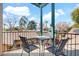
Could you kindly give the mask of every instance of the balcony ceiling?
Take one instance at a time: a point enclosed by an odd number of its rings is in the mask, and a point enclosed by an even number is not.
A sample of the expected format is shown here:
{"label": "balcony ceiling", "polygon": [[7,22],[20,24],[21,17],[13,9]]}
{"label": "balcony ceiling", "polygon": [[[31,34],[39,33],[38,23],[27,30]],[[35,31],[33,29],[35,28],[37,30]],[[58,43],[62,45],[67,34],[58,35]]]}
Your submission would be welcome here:
{"label": "balcony ceiling", "polygon": [[42,8],[48,4],[49,3],[31,3],[34,5],[40,8],[41,6]]}

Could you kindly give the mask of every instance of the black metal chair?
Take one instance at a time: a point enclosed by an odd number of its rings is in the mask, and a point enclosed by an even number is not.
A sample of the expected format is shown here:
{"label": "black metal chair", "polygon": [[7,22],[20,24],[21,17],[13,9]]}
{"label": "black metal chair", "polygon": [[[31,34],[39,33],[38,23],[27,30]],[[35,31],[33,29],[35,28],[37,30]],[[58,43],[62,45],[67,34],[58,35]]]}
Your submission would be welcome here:
{"label": "black metal chair", "polygon": [[32,44],[29,44],[28,41],[26,37],[19,36],[21,41],[22,41],[22,50],[21,57],[23,53],[23,50],[28,53],[29,53],[29,57],[30,56],[30,52],[38,48],[38,47]]}
{"label": "black metal chair", "polygon": [[53,46],[47,48],[47,50],[56,56],[63,55],[61,56],[66,56],[63,51],[64,48],[69,39],[68,37],[67,39],[65,39],[61,40],[60,46],[59,47]]}

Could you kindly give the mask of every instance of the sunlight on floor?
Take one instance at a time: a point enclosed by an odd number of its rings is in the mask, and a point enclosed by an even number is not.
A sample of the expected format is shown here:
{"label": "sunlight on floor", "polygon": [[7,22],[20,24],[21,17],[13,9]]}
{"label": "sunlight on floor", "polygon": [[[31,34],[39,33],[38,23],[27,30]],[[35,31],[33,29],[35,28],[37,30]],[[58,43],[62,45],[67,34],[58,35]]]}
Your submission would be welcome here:
{"label": "sunlight on floor", "polygon": [[[21,56],[22,49],[20,49],[12,51],[4,52],[3,56]],[[29,54],[32,56],[40,56],[38,55],[42,56],[42,53],[39,53],[39,49],[37,49],[33,51]],[[44,56],[52,56],[54,55],[46,50],[44,52]],[[23,56],[28,56],[28,53],[24,51],[23,52]]]}

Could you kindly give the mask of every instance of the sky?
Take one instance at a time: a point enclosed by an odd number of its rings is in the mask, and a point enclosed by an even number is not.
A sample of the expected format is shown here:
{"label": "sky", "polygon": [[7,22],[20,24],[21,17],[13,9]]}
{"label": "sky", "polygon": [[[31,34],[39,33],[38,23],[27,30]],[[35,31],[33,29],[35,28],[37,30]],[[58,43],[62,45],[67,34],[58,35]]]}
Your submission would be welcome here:
{"label": "sky", "polygon": [[[12,17],[13,20],[10,20],[14,22],[14,19],[17,21],[16,26],[18,26],[18,23],[20,19],[22,16],[26,16],[30,22],[30,20],[33,20],[39,24],[40,22],[40,11],[39,13],[40,9],[39,8],[29,3],[4,3],[3,6],[3,23],[7,23],[8,21],[7,20]],[[73,22],[71,18],[71,14],[74,9],[78,7],[79,7],[79,4],[77,3],[56,3],[55,6],[55,24],[59,23],[60,22],[66,22],[71,25],[73,24]],[[49,4],[43,8],[43,23],[45,23],[45,21],[48,21],[48,27],[50,25],[51,21],[51,4]]]}
{"label": "sky", "polygon": [[[11,17],[13,17],[13,21],[14,21],[14,17],[17,22],[16,26],[17,26],[19,21],[22,16],[26,16],[27,17],[29,21],[33,20],[39,24],[40,22],[40,9],[34,5],[33,5],[29,3],[4,3],[3,6],[3,21],[4,19],[3,23],[7,23],[7,20]],[[43,8],[43,20],[44,18],[43,23],[45,23],[45,21],[50,21],[48,23],[50,24],[51,23],[50,19],[51,21],[50,17],[51,19],[51,11],[49,10],[51,10],[50,6],[52,5],[49,4]],[[12,20],[11,19],[11,21],[12,21]]]}
{"label": "sky", "polygon": [[69,24],[69,25],[73,25],[74,22],[72,20],[71,14],[74,9],[79,7],[79,4],[77,3],[57,3],[59,4],[55,4],[55,22],[57,23],[61,22],[65,22]]}

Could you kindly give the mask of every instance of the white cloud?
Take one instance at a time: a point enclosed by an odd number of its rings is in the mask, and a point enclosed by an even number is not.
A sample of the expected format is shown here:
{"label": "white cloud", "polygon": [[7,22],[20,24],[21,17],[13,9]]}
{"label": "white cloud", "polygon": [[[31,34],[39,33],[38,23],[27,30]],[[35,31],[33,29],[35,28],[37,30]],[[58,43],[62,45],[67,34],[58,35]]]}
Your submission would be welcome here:
{"label": "white cloud", "polygon": [[62,9],[58,9],[57,12],[62,15],[64,14],[64,10]]}
{"label": "white cloud", "polygon": [[43,16],[44,21],[45,20],[51,20],[51,12],[48,13]]}
{"label": "white cloud", "polygon": [[29,21],[33,20],[34,21],[37,23],[40,23],[40,19],[37,18],[32,16],[33,17],[29,17]]}
{"label": "white cloud", "polygon": [[4,13],[3,15],[3,19],[6,19],[7,17]]}
{"label": "white cloud", "polygon": [[62,9],[56,9],[55,12],[55,18],[57,18],[59,16],[64,14],[64,10]]}
{"label": "white cloud", "polygon": [[[59,9],[55,10],[55,18],[57,18],[59,16],[64,14],[64,10],[62,9]],[[45,20],[49,20],[47,21],[51,20],[51,12],[48,13],[43,16],[44,21]]]}
{"label": "white cloud", "polygon": [[60,14],[56,12],[55,13],[55,17],[57,18]]}
{"label": "white cloud", "polygon": [[30,17],[29,20],[31,21],[32,20],[36,20],[38,18],[32,17]]}
{"label": "white cloud", "polygon": [[9,13],[20,16],[29,16],[30,15],[30,11],[28,7],[25,6],[21,7],[16,7],[8,6],[3,10],[8,13]]}

